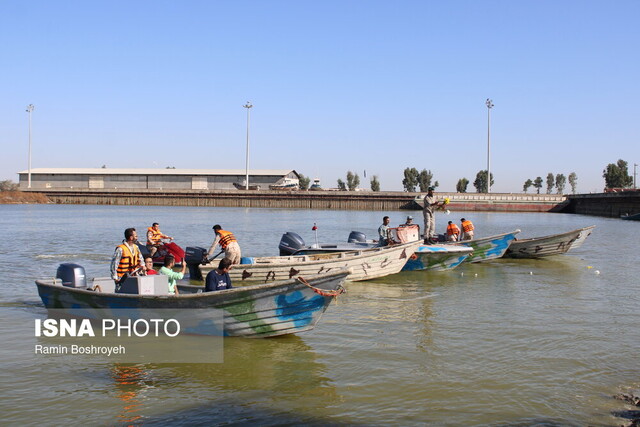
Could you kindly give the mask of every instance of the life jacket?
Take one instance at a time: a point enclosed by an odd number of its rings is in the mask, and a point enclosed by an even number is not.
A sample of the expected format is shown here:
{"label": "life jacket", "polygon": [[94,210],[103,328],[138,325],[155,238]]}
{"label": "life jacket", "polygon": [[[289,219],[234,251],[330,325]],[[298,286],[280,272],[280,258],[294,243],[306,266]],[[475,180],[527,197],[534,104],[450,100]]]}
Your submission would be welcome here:
{"label": "life jacket", "polygon": [[458,235],[460,234],[460,230],[456,224],[452,223],[447,225],[447,234],[450,235]]}
{"label": "life jacket", "polygon": [[235,237],[232,232],[223,230],[218,230],[217,232],[220,236],[219,244],[222,249],[226,249],[227,246],[232,242],[237,242],[236,238]]}
{"label": "life jacket", "polygon": [[164,237],[163,233],[158,230],[156,230],[152,227],[148,227],[147,240],[147,245],[156,245],[160,243],[163,235]]}
{"label": "life jacket", "polygon": [[467,233],[474,230],[474,227],[471,221],[469,220],[467,220],[461,223],[464,232]]}
{"label": "life jacket", "polygon": [[119,264],[117,268],[117,273],[118,277],[122,277],[126,273],[128,273],[136,269],[138,265],[139,256],[140,256],[139,248],[135,245],[132,253],[131,249],[124,243],[118,246],[118,247],[122,248],[122,256]]}

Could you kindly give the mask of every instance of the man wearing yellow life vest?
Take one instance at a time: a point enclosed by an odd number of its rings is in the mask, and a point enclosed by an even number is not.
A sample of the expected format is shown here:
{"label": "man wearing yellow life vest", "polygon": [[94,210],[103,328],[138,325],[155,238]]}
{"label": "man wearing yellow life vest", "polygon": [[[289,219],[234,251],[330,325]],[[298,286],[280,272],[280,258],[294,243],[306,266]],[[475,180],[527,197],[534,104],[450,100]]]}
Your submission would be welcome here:
{"label": "man wearing yellow life vest", "polygon": [[166,239],[173,240],[173,238],[164,234],[160,231],[158,223],[153,223],[151,227],[148,227],[147,232],[147,240],[146,245],[150,252],[150,256],[153,257],[156,253],[159,247],[162,243],[162,239]]}
{"label": "man wearing yellow life vest", "polygon": [[144,261],[140,251],[136,243],[138,237],[135,228],[127,228],[124,233],[125,239],[122,244],[118,245],[115,250],[111,265],[111,277],[117,281],[121,279],[124,274],[129,274],[141,267],[142,271],[145,271]]}
{"label": "man wearing yellow life vest", "polygon": [[464,218],[461,218],[462,235],[462,239],[460,240],[472,240],[474,236],[474,227],[471,221]]}
{"label": "man wearing yellow life vest", "polygon": [[240,264],[241,252],[240,247],[233,233],[222,229],[220,225],[217,224],[212,227],[216,236],[209,250],[207,256],[210,261],[216,247],[219,244],[221,248],[225,253],[225,258],[229,259],[232,264]]}

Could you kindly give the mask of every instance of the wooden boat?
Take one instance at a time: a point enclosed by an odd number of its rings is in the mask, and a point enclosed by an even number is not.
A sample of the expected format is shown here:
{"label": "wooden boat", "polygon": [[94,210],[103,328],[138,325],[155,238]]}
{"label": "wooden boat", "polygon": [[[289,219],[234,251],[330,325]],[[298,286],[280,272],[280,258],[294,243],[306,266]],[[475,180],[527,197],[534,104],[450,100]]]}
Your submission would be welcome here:
{"label": "wooden boat", "polygon": [[[409,243],[359,250],[308,255],[302,255],[263,257],[243,258],[243,263],[234,266],[229,273],[233,283],[266,282],[278,280],[285,280],[299,275],[306,276],[324,273],[342,268],[348,268],[352,271],[346,279],[352,281],[369,280],[400,272],[402,268],[410,257],[420,245],[420,241]],[[216,262],[199,266],[201,277],[206,277],[207,273],[216,267]]]}
{"label": "wooden boat", "polygon": [[299,180],[292,178],[283,178],[274,184],[268,186],[270,190],[299,190]]}
{"label": "wooden boat", "polygon": [[502,257],[512,243],[516,235],[521,231],[517,228],[515,231],[498,235],[464,241],[444,243],[445,245],[464,246],[472,248],[474,250],[464,262],[481,262]]}
{"label": "wooden boat", "polygon": [[[350,271],[337,268],[323,274],[303,278],[295,277],[288,280],[240,287],[212,292],[202,292],[202,287],[190,286],[179,286],[180,295],[167,295],[167,276],[160,275],[128,278],[119,293],[115,291],[115,282],[110,278],[98,278],[88,281],[88,285],[75,287],[58,279],[36,280],[38,292],[46,309],[72,309],[82,311],[83,317],[104,318],[106,312],[112,312],[117,309],[206,309],[223,311],[224,336],[269,337],[301,332],[313,329],[333,299],[344,291],[343,284]],[[129,292],[136,288],[139,293],[124,293],[123,289]]]}
{"label": "wooden boat", "polygon": [[631,214],[626,214],[620,217],[621,219],[626,220],[631,220],[640,221],[640,213],[636,213],[636,214],[629,215]]}
{"label": "wooden boat", "polygon": [[[234,182],[233,185],[236,189],[241,190],[245,190],[247,189],[246,182],[242,182],[240,183]],[[260,190],[260,185],[253,184],[249,184],[249,186],[248,190]]]}
{"label": "wooden boat", "polygon": [[414,252],[401,271],[431,270],[438,271],[449,270],[455,268],[467,259],[471,255],[474,250],[470,247],[435,244],[433,245],[422,245]]}
{"label": "wooden boat", "polygon": [[[445,245],[421,245],[409,258],[402,271],[430,270],[446,270],[454,268],[467,258],[473,249],[465,247],[456,247]],[[346,243],[322,243],[306,245],[303,239],[296,233],[288,232],[282,236],[279,246],[280,254],[284,256],[289,255],[305,255],[360,250],[378,247],[378,243],[367,240],[363,232],[352,231]],[[419,225],[404,225],[396,228],[390,228],[391,234],[394,241],[407,242],[420,242]]]}
{"label": "wooden boat", "polygon": [[522,239],[515,239],[511,244],[505,253],[503,257],[514,258],[539,258],[554,255],[564,254],[571,249],[575,248],[574,244],[578,243],[578,248],[590,234],[595,226],[590,226],[562,233],[541,237]]}

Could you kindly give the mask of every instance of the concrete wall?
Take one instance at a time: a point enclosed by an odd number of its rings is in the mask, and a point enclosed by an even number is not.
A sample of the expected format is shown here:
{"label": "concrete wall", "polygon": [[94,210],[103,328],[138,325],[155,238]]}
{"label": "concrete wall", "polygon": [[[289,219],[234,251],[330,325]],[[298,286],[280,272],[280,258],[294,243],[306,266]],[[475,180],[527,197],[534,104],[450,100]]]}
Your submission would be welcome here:
{"label": "concrete wall", "polygon": [[627,191],[629,192],[588,194],[572,195],[568,196],[568,205],[562,212],[618,218],[622,215],[640,213],[640,191]]}

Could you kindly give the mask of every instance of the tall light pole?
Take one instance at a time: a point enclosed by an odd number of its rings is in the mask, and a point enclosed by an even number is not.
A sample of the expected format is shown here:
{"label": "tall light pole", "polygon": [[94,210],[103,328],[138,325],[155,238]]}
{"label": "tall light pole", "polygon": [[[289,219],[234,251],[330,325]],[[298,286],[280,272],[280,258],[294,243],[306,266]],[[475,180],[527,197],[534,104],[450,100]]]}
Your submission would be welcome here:
{"label": "tall light pole", "polygon": [[31,188],[31,157],[32,135],[32,113],[34,109],[35,108],[33,104],[29,104],[26,109],[26,112],[30,113],[29,114],[29,138],[28,161],[28,188]]}
{"label": "tall light pole", "polygon": [[253,106],[248,100],[247,102],[243,107],[247,109],[247,124],[246,147],[246,174],[245,185],[246,185],[245,189],[248,190],[249,188],[249,134],[250,114],[250,110]]}
{"label": "tall light pole", "polygon": [[485,103],[488,109],[488,116],[487,139],[487,193],[491,193],[491,185],[490,162],[490,113],[491,109],[494,105],[491,99],[487,98]]}
{"label": "tall light pole", "polygon": [[639,165],[636,163],[634,163],[634,189],[637,189],[636,184],[636,167]]}

